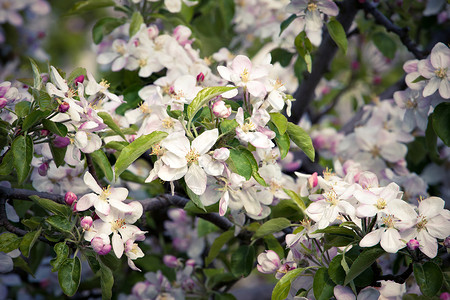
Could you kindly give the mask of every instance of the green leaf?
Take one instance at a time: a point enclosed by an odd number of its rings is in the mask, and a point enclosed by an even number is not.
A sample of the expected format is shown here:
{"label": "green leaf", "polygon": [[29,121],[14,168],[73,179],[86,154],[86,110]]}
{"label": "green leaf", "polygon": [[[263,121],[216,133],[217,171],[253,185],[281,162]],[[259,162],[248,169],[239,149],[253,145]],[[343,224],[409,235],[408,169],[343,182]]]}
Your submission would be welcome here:
{"label": "green leaf", "polygon": [[26,116],[30,113],[31,102],[27,101],[20,101],[22,102],[18,102],[15,106],[15,113],[16,113],[18,117],[24,118]]}
{"label": "green leaf", "polygon": [[419,76],[413,81],[411,82],[413,83],[417,83],[421,81],[427,80],[429,80],[421,75]]}
{"label": "green leaf", "polygon": [[69,233],[71,233],[73,227],[71,223],[67,218],[59,215],[53,215],[48,217],[47,217],[45,221],[53,227],[59,231]]}
{"label": "green leaf", "polygon": [[124,134],[123,133],[120,128],[115,122],[112,118],[111,115],[105,112],[99,112],[98,115],[99,116],[102,118],[104,123],[110,127],[113,131],[119,135],[126,141],[127,141]]}
{"label": "green leaf", "polygon": [[439,154],[437,148],[437,135],[433,127],[433,114],[430,114],[428,118],[428,124],[425,132],[426,144],[427,148],[430,158],[434,161],[438,161],[439,159]]}
{"label": "green leaf", "polygon": [[344,227],[336,226],[328,226],[328,227],[321,229],[315,231],[314,233],[320,233],[333,234],[343,236],[348,236],[353,238],[356,237],[356,233],[352,230]]}
{"label": "green leaf", "polygon": [[281,66],[286,67],[290,64],[291,61],[294,54],[290,52],[285,49],[281,48],[276,48],[271,51],[272,63],[279,62]]}
{"label": "green leaf", "polygon": [[39,91],[38,95],[37,93],[37,98],[36,98],[39,106],[41,110],[51,111],[54,107],[52,105],[52,99],[49,94],[44,91]]}
{"label": "green leaf", "polygon": [[70,10],[67,14],[79,14],[87,12],[92,10],[106,7],[111,6],[115,6],[115,1],[113,0],[87,0],[83,1],[80,1],[76,3],[75,4]]}
{"label": "green leaf", "polygon": [[253,246],[242,245],[231,255],[231,271],[234,276],[238,277],[242,276],[247,277],[251,273],[255,259],[255,250]]}
{"label": "green leaf", "polygon": [[232,131],[234,132],[234,129],[239,125],[235,119],[231,120],[224,119],[220,124],[220,129],[222,134],[226,134]]}
{"label": "green leaf", "polygon": [[116,180],[123,171],[131,164],[149,149],[156,143],[157,143],[166,137],[167,133],[159,131],[155,131],[150,134],[142,136],[138,138],[131,143],[122,150],[116,162],[115,167],[115,174]]}
{"label": "green leaf", "polygon": [[120,151],[128,145],[129,145],[129,143],[124,141],[119,141],[121,142],[115,141],[111,141],[105,145],[105,148],[108,148]]}
{"label": "green leaf", "polygon": [[291,199],[283,199],[279,201],[279,203],[274,206],[271,207],[271,218],[284,217],[288,219],[296,222],[303,219],[304,218],[304,214],[300,207]]}
{"label": "green leaf", "polygon": [[280,279],[276,285],[273,290],[271,299],[274,300],[284,300],[288,296],[291,286],[292,282],[302,273],[309,268],[298,268],[288,272]]}
{"label": "green leaf", "polygon": [[236,300],[235,296],[233,294],[227,293],[221,293],[219,294],[214,294],[214,300]]}
{"label": "green leaf", "polygon": [[221,87],[208,87],[203,89],[199,92],[198,92],[196,96],[189,105],[187,109],[187,115],[190,121],[191,121],[199,110],[204,105],[210,100],[228,91],[235,89],[237,87],[225,87],[219,86]]}
{"label": "green leaf", "polygon": [[33,73],[33,87],[39,90],[41,87],[42,83],[42,79],[40,75],[40,71],[39,68],[36,63],[32,58],[29,58],[31,65]]}
{"label": "green leaf", "polygon": [[23,236],[22,240],[19,247],[20,250],[25,257],[28,257],[30,252],[30,251],[34,245],[41,233],[41,228],[40,228],[36,231],[29,232]]}
{"label": "green leaf", "polygon": [[290,16],[280,24],[280,31],[279,36],[281,36],[281,35],[286,28],[297,18],[297,15],[295,14],[293,14]]}
{"label": "green leaf", "polygon": [[50,114],[50,111],[46,112],[39,110],[35,110],[30,113],[30,114],[26,116],[22,125],[22,129],[23,131],[27,131],[29,129],[38,122],[42,119]]}
{"label": "green leaf", "polygon": [[[346,274],[346,273],[341,264],[342,258],[343,260],[343,255],[336,255],[332,260],[329,265],[328,272],[329,277],[331,278],[336,285],[343,285],[345,280]],[[350,259],[346,257],[347,263],[351,263]]]}
{"label": "green leaf", "polygon": [[129,32],[129,36],[131,37],[135,35],[139,30],[141,26],[144,22],[143,17],[139,11],[135,11],[132,16],[130,23]]}
{"label": "green leaf", "polygon": [[372,39],[375,45],[386,58],[392,59],[395,57],[396,49],[396,44],[394,40],[392,39],[390,35],[382,31],[377,31],[379,32],[375,32],[372,36]]}
{"label": "green leaf", "polygon": [[6,232],[0,235],[0,252],[8,253],[18,248],[21,242],[21,238],[14,234],[9,232]]}
{"label": "green leaf", "polygon": [[206,210],[199,196],[200,195],[195,194],[187,185],[186,187],[186,191],[188,196],[195,205],[199,208],[206,212]]}
{"label": "green leaf", "polygon": [[104,264],[100,261],[100,280],[102,292],[102,299],[111,299],[112,297],[112,291],[114,283],[114,277],[112,272],[110,268],[109,268]]}
{"label": "green leaf", "polygon": [[42,121],[44,128],[55,134],[59,136],[64,137],[67,135],[68,130],[66,126],[64,124],[60,123],[56,123],[47,119],[42,120]]}
{"label": "green leaf", "polygon": [[366,249],[356,258],[354,262],[351,266],[346,276],[345,280],[344,285],[347,285],[360,274],[372,265],[379,257],[385,253],[384,249],[377,247],[371,248]]}
{"label": "green leaf", "polygon": [[413,266],[414,276],[418,285],[419,285],[420,289],[424,296],[432,297],[438,293],[441,288],[443,281],[443,275],[441,270],[438,265],[433,262],[429,261],[423,264],[416,263],[415,262]]}
{"label": "green leaf", "polygon": [[242,176],[247,180],[251,178],[253,171],[251,162],[248,160],[246,156],[241,153],[243,152],[235,149],[230,149],[230,155],[226,162],[229,166],[232,171]]}
{"label": "green leaf", "polygon": [[268,235],[264,237],[264,242],[268,250],[271,250],[277,253],[277,255],[281,258],[279,259],[284,258],[284,250],[283,248],[276,238],[272,235]]}
{"label": "green leaf", "polygon": [[306,64],[308,72],[311,73],[312,69],[312,61],[310,53],[312,50],[312,45],[310,41],[306,35],[306,31],[301,31],[296,37],[294,43],[299,54],[303,59]]}
{"label": "green leaf", "polygon": [[203,237],[213,232],[217,232],[220,231],[219,227],[218,227],[212,223],[206,220],[199,218],[198,221],[197,225],[197,229],[198,237]]}
{"label": "green leaf", "polygon": [[65,217],[71,215],[71,209],[69,206],[57,203],[49,199],[41,198],[35,195],[31,196],[28,197],[31,199],[37,204],[43,208],[50,211],[55,214],[58,215]]}
{"label": "green leaf", "polygon": [[50,265],[53,267],[51,271],[54,272],[58,271],[61,266],[65,261],[68,257],[69,253],[69,248],[65,242],[61,242],[56,244],[55,243],[54,250],[57,256],[50,261]]}
{"label": "green leaf", "polygon": [[76,292],[80,283],[81,275],[81,264],[79,259],[80,258],[76,257],[71,259],[66,259],[59,269],[58,274],[58,280],[63,292],[69,297],[73,296]]}
{"label": "green leaf", "polygon": [[315,155],[315,151],[310,136],[300,127],[288,121],[287,132],[290,138],[308,157],[311,161],[314,161]]}
{"label": "green leaf", "polygon": [[9,150],[8,150],[4,157],[3,158],[2,162],[0,164],[0,176],[4,176],[8,175],[12,172],[13,168],[13,152]]}
{"label": "green leaf", "polygon": [[261,176],[258,171],[259,169],[258,164],[252,153],[247,149],[243,148],[241,148],[241,151],[242,155],[246,157],[251,166],[252,171],[252,175],[257,182],[263,186],[267,186],[267,184],[265,181]]}
{"label": "green leaf", "polygon": [[205,259],[205,266],[207,266],[216,258],[223,246],[231,240],[234,236],[234,230],[233,229],[227,231],[223,233],[217,238],[216,238],[212,244],[207,257]]}
{"label": "green leaf", "polygon": [[86,69],[82,67],[77,67],[79,68],[74,69],[71,73],[67,79],[68,84],[69,83],[72,83],[76,78],[82,75],[86,78],[87,74]]}
{"label": "green leaf", "polygon": [[326,24],[327,26],[328,31],[331,37],[339,48],[346,54],[348,43],[345,31],[340,22],[335,19],[336,18],[331,18],[329,22]]}
{"label": "green leaf", "polygon": [[109,181],[113,181],[114,177],[114,175],[109,161],[105,153],[100,149],[98,149],[90,154],[95,162],[100,168],[103,172],[108,180]]}
{"label": "green leaf", "polygon": [[333,290],[335,285],[333,281],[330,278],[328,274],[327,268],[323,267],[317,270],[315,276],[314,275],[313,287],[314,295],[317,300],[326,300],[331,299],[334,294]]}
{"label": "green leaf", "polygon": [[19,257],[13,258],[14,266],[14,267],[19,268],[20,268],[29,274],[34,277],[33,271],[31,270],[29,262],[26,262],[22,256],[17,256]]}
{"label": "green leaf", "polygon": [[433,126],[434,130],[439,137],[444,143],[446,146],[450,146],[450,128],[449,124],[450,116],[450,102],[443,102],[438,105],[434,110],[433,114]]}
{"label": "green leaf", "polygon": [[304,215],[304,211],[306,210],[306,206],[304,202],[299,195],[295,192],[291,190],[287,189],[283,189],[286,194],[295,202],[302,211]]}
{"label": "green leaf", "polygon": [[286,117],[280,113],[270,113],[270,118],[277,128],[280,135],[283,135],[286,131],[287,130],[288,122]]}
{"label": "green leaf", "polygon": [[99,20],[94,26],[92,30],[92,34],[93,40],[95,44],[99,44],[103,39],[104,36],[109,34],[110,33],[116,28],[121,25],[124,24],[124,21],[120,19],[110,17],[106,17]]}
{"label": "green leaf", "polygon": [[27,178],[31,168],[31,163],[33,155],[33,142],[31,136],[19,136],[14,140],[12,144],[11,149],[13,156],[13,164],[17,172],[18,182],[20,186]]}
{"label": "green leaf", "polygon": [[252,240],[260,238],[273,233],[278,232],[290,226],[292,222],[285,218],[276,218],[268,221],[261,225],[255,233],[252,238]]}
{"label": "green leaf", "polygon": [[50,149],[56,166],[59,167],[65,164],[65,156],[67,149],[67,147],[61,148],[54,146],[53,143],[50,143]]}

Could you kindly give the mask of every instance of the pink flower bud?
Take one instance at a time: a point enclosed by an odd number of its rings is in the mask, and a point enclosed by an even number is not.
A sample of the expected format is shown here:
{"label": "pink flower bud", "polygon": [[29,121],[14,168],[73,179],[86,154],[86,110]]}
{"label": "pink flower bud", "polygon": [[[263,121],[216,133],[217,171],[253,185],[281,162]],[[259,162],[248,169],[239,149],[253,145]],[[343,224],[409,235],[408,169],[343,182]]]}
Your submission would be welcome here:
{"label": "pink flower bud", "polygon": [[77,204],[75,201],[72,206],[72,210],[75,214],[77,211]]}
{"label": "pink flower bud", "polygon": [[192,32],[189,28],[183,25],[178,25],[173,31],[173,37],[178,41],[181,46],[185,46],[186,44],[190,44],[194,41],[193,40],[189,40],[190,35],[191,37]]}
{"label": "pink flower bud", "polygon": [[381,77],[377,75],[378,76],[374,76],[373,80],[373,84],[377,85],[381,84],[382,80],[382,79]]}
{"label": "pink flower bud", "polygon": [[88,231],[91,227],[93,223],[93,221],[92,217],[88,216],[87,216],[83,218],[82,218],[80,222],[80,226],[84,229],[82,230]]}
{"label": "pink flower bud", "polygon": [[159,30],[157,26],[156,25],[152,25],[148,27],[147,30],[148,35],[149,39],[153,39],[157,37],[159,34]]}
{"label": "pink flower bud", "polygon": [[165,255],[163,258],[163,260],[164,264],[170,268],[176,268],[179,264],[178,260],[175,256],[171,255]]}
{"label": "pink flower bud", "polygon": [[439,298],[441,300],[450,300],[450,293],[446,292],[445,292],[441,294]]}
{"label": "pink flower bud", "polygon": [[84,75],[81,75],[77,77],[74,79],[74,83],[76,87],[77,86],[79,82],[80,83],[83,83],[85,78]]}
{"label": "pink flower bud", "polygon": [[279,257],[276,252],[275,252],[271,250],[265,250],[267,251],[262,253],[258,256],[257,260],[258,262],[257,268],[259,272],[266,274],[270,274],[274,273],[280,268],[281,264],[280,258]]}
{"label": "pink flower bud", "polygon": [[62,113],[64,113],[68,111],[70,107],[70,105],[66,102],[64,102],[60,104],[58,108],[58,111]]}
{"label": "pink flower bud", "polygon": [[188,259],[185,263],[186,266],[195,267],[196,264],[194,260],[192,259]]}
{"label": "pink flower bud", "polygon": [[450,237],[447,237],[444,241],[443,245],[447,248],[450,248]]}
{"label": "pink flower bud", "polygon": [[197,76],[196,78],[197,82],[197,83],[201,83],[205,80],[205,76],[201,71]]}
{"label": "pink flower bud", "polygon": [[195,287],[196,286],[194,281],[190,278],[188,278],[184,280],[181,284],[182,289],[185,291],[193,291]]}
{"label": "pink flower bud", "polygon": [[317,186],[318,182],[318,176],[317,172],[314,172],[308,179],[308,183],[310,187],[311,188],[315,188]]}
{"label": "pink flower bud", "polygon": [[76,201],[78,200],[77,196],[72,192],[71,193],[70,191],[65,194],[65,201],[67,205],[71,205]]}
{"label": "pink flower bud", "polygon": [[109,242],[109,237],[105,235],[104,236],[100,235],[98,235],[92,239],[91,242],[91,247],[92,245],[94,251],[100,255],[105,255],[109,253],[111,249],[110,240]]}
{"label": "pink flower bud", "polygon": [[63,148],[69,145],[70,143],[70,139],[67,137],[56,136],[53,141],[53,145],[58,148]]}
{"label": "pink flower bud", "polygon": [[354,70],[358,70],[360,67],[360,63],[357,61],[352,61],[351,64],[351,69]]}
{"label": "pink flower bud", "polygon": [[411,250],[415,250],[419,248],[419,243],[416,239],[412,239],[407,243],[407,247]]}
{"label": "pink flower bud", "polygon": [[7,104],[7,100],[4,98],[0,98],[0,109],[4,108]]}
{"label": "pink flower bud", "polygon": [[185,210],[176,208],[175,209],[171,209],[168,211],[168,215],[173,221],[180,222],[186,222],[187,220],[187,215]]}
{"label": "pink flower bud", "polygon": [[215,116],[219,118],[228,118],[231,114],[231,107],[228,107],[226,106],[224,101],[220,100],[214,103],[212,107],[212,110]]}
{"label": "pink flower bud", "polygon": [[226,161],[229,157],[230,153],[229,149],[222,147],[222,148],[214,150],[213,157],[215,159],[219,161]]}
{"label": "pink flower bud", "polygon": [[44,137],[49,135],[50,131],[45,129],[43,129],[40,131],[40,135]]}
{"label": "pink flower bud", "polygon": [[46,162],[45,162],[38,167],[38,172],[40,176],[46,176],[47,174],[47,172],[49,168],[49,164]]}

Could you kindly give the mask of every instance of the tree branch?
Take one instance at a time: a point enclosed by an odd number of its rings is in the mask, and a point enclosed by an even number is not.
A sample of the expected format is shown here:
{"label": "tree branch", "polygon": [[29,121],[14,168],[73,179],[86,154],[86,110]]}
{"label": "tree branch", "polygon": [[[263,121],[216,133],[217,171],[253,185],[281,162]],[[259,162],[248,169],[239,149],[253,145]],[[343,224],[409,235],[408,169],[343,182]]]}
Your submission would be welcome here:
{"label": "tree branch", "polygon": [[[153,198],[142,200],[137,200],[143,205],[144,211],[151,211],[160,210],[171,205],[183,208],[190,200],[184,197],[177,195],[164,194]],[[0,194],[2,199],[4,198],[26,200],[30,200],[29,197],[34,195],[54,201],[65,205],[64,196],[43,192],[39,192],[31,190],[12,188],[0,187]],[[234,225],[227,219],[220,216],[216,213],[207,213],[203,214],[198,214],[197,216],[214,224],[223,230],[228,230]],[[133,200],[127,200],[125,202],[130,202]]]}
{"label": "tree branch", "polygon": [[395,33],[400,39],[405,47],[418,59],[423,59],[426,57],[424,53],[418,49],[416,43],[411,40],[408,34],[408,28],[402,28],[396,25],[392,22],[384,15],[371,3],[371,2],[367,1],[361,4],[365,12],[372,15],[377,23],[385,27],[387,31]]}
{"label": "tree branch", "polygon": [[[289,120],[294,123],[298,123],[304,113],[314,98],[314,93],[316,88],[324,74],[328,71],[330,63],[336,54],[338,48],[337,46],[330,36],[328,32],[325,31],[323,40],[315,55],[319,59],[314,59],[312,67],[312,72],[302,83],[295,92],[293,96],[296,100],[293,104],[292,110],[292,114]],[[342,25],[346,33],[349,29],[357,12],[357,2],[354,0],[344,0],[340,7],[340,12],[337,19]]]}

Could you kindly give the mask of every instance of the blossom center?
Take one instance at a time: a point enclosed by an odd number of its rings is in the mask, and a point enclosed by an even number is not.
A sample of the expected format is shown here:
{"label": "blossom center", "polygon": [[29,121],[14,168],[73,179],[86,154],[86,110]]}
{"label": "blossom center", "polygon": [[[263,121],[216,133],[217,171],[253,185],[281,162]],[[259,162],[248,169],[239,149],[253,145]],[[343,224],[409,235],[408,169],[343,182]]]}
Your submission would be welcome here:
{"label": "blossom center", "polygon": [[390,216],[383,217],[382,220],[386,227],[390,228],[394,228],[394,223],[395,223],[393,215],[388,215]]}
{"label": "blossom center", "polygon": [[110,84],[104,79],[102,79],[100,83],[99,83],[102,87],[101,91],[103,92],[110,87]]}
{"label": "blossom center", "polygon": [[143,102],[139,107],[139,109],[140,109],[142,113],[146,114],[150,114],[152,113],[152,109],[148,106],[148,104]]}
{"label": "blossom center", "polygon": [[241,126],[241,129],[246,133],[247,133],[251,130],[254,130],[256,127],[254,123],[252,121],[248,120],[247,121],[247,122]]}
{"label": "blossom center", "polygon": [[147,64],[147,59],[139,59],[139,66],[142,67],[146,66]]}
{"label": "blossom center", "polygon": [[240,77],[243,82],[248,82],[249,78],[249,70],[248,72],[247,68],[244,68],[243,72],[241,73]]}
{"label": "blossom center", "polygon": [[109,184],[108,187],[102,189],[102,192],[99,197],[100,199],[100,200],[104,201],[108,201],[109,196],[111,195],[110,186]]}
{"label": "blossom center", "polygon": [[325,198],[326,202],[330,203],[332,205],[336,205],[340,202],[339,201],[337,198],[336,192],[332,191],[330,191],[325,194]]}
{"label": "blossom center", "polygon": [[192,148],[187,154],[186,157],[185,157],[188,163],[188,164],[197,163],[200,155],[198,151],[196,149]]}
{"label": "blossom center", "polygon": [[315,9],[316,11],[318,7],[316,3],[311,2],[311,3],[308,4],[307,9],[308,10],[311,12],[315,11]]}
{"label": "blossom center", "polygon": [[386,200],[382,199],[384,198],[379,198],[377,201],[376,206],[378,210],[382,210],[386,208],[387,205]]}
{"label": "blossom center", "polygon": [[277,79],[274,85],[274,90],[278,90],[280,88],[284,86],[284,85],[281,81],[280,79]]}
{"label": "blossom center", "polygon": [[150,155],[154,155],[161,156],[163,155],[165,151],[164,152],[164,147],[163,149],[159,143],[157,144],[156,144],[152,147],[152,151]]}
{"label": "blossom center", "polygon": [[405,104],[406,108],[408,109],[412,109],[416,107],[417,107],[417,101],[416,103],[415,99],[411,99],[413,98],[409,99],[408,99]]}
{"label": "blossom center", "polygon": [[438,78],[443,79],[447,76],[447,69],[445,68],[440,68],[436,70],[435,69],[435,74]]}
{"label": "blossom center", "polygon": [[111,223],[111,229],[112,231],[116,231],[120,229],[124,229],[126,224],[125,220],[120,218]]}
{"label": "blossom center", "polygon": [[378,155],[379,157],[380,152],[380,148],[378,146],[374,146],[370,152],[371,153],[373,158],[377,157]]}
{"label": "blossom center", "polygon": [[418,230],[422,230],[422,229],[426,228],[426,223],[427,225],[428,221],[425,216],[419,215],[420,220],[416,225],[416,226]]}
{"label": "blossom center", "polygon": [[116,45],[115,50],[115,51],[121,55],[125,55],[126,53],[125,47],[122,46],[124,45]]}
{"label": "blossom center", "polygon": [[76,91],[74,89],[70,89],[65,93],[67,94],[65,94],[67,98],[74,98],[72,97],[76,96]]}
{"label": "blossom center", "polygon": [[7,10],[12,6],[11,3],[12,2],[6,1],[2,3],[2,8],[6,10]]}
{"label": "blossom center", "polygon": [[169,117],[162,120],[162,124],[163,128],[167,129],[171,129],[174,128],[174,120],[173,122],[172,118]]}

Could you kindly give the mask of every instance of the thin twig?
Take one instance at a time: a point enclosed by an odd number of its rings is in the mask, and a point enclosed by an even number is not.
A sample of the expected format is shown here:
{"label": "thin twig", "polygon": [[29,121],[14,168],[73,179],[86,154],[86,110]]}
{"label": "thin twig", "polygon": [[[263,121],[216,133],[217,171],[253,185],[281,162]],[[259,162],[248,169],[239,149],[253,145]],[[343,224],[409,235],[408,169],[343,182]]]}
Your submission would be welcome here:
{"label": "thin twig", "polygon": [[369,1],[365,1],[365,2],[361,4],[365,12],[371,14],[374,18],[377,23],[385,27],[387,31],[395,33],[400,39],[405,47],[418,59],[423,59],[427,56],[420,50],[419,51],[417,44],[411,40],[408,34],[408,28],[403,28],[398,26],[392,22],[384,15]]}

